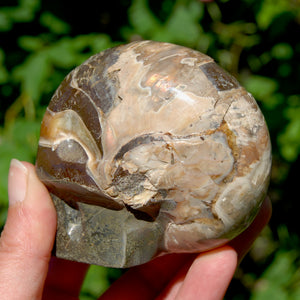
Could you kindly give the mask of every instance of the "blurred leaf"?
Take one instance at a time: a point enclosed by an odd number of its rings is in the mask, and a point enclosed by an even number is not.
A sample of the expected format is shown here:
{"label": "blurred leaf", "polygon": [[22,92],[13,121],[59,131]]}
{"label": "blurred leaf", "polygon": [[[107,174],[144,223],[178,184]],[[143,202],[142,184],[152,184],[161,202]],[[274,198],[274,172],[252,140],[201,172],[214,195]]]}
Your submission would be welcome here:
{"label": "blurred leaf", "polygon": [[40,21],[43,26],[47,27],[50,31],[51,32],[57,34],[68,34],[70,31],[70,26],[66,23],[55,16],[49,12],[43,12],[40,18]]}
{"label": "blurred leaf", "polygon": [[286,43],[279,43],[272,47],[271,54],[274,58],[279,59],[285,60],[293,58],[292,57],[294,52],[291,46],[292,45],[290,45]]}
{"label": "blurred leaf", "polygon": [[93,265],[92,264],[89,268],[82,287],[81,290],[80,296],[80,300],[91,300],[98,299],[99,296],[108,288],[110,284],[108,280],[107,275],[108,269],[104,267]]}
{"label": "blurred leaf", "polygon": [[222,15],[221,11],[219,7],[216,3],[217,2],[211,2],[207,4],[207,9],[209,13],[209,14],[214,21],[215,22],[220,22],[222,17]]}
{"label": "blurred leaf", "polygon": [[[75,47],[75,41],[68,37],[64,37],[57,42],[47,49],[47,56],[48,58],[55,66],[66,69],[70,69],[80,63],[84,60],[85,60],[86,56],[85,54],[81,54],[78,50],[78,44],[76,48]],[[83,39],[79,37],[76,37],[76,40],[83,41]],[[80,50],[84,49],[85,44],[81,46]]]}
{"label": "blurred leaf", "polygon": [[7,31],[11,29],[14,23],[21,22],[27,22],[32,21],[34,17],[36,12],[40,6],[40,0],[19,0],[19,5],[14,7],[0,7],[0,31]]}
{"label": "blurred leaf", "polygon": [[295,251],[291,251],[287,252],[277,252],[273,261],[271,264],[263,274],[259,280],[256,285],[253,293],[250,299],[253,300],[259,300],[270,299],[279,300],[290,299],[289,295],[291,291],[290,286],[293,282],[293,278],[297,268],[295,264],[295,260],[298,255]]}
{"label": "blurred leaf", "polygon": [[129,19],[131,24],[134,28],[137,34],[139,34],[145,38],[150,38],[150,37],[153,33],[158,31],[161,30],[161,25],[159,21],[154,15],[149,8],[147,0],[133,0],[128,12]]}
{"label": "blurred leaf", "polygon": [[284,286],[288,284],[292,278],[296,268],[294,264],[297,256],[297,253],[293,251],[289,251],[291,252],[280,252],[276,253],[275,257],[272,263],[268,269],[263,273],[262,279],[273,283],[273,285],[278,286]]}
{"label": "blurred leaf", "polygon": [[226,45],[230,45],[234,43],[243,47],[251,47],[259,43],[260,37],[256,33],[257,29],[255,23],[246,23],[242,21],[238,21],[228,24],[220,22],[216,22],[213,27],[216,32],[219,36],[220,41]]}
{"label": "blurred leaf", "polygon": [[280,243],[274,241],[273,234],[271,230],[270,226],[266,226],[260,234],[253,244],[249,254],[254,261],[257,262],[261,262],[265,260],[271,255],[278,249],[278,244]]}
{"label": "blurred leaf", "polygon": [[268,299],[277,300],[289,300],[287,292],[282,289],[282,288],[277,286],[271,282],[267,281],[269,282],[260,282],[260,286],[258,291],[253,293],[253,294],[250,299],[253,300],[264,300]]}
{"label": "blurred leaf", "polygon": [[290,232],[286,224],[278,224],[277,228],[278,241],[280,245],[280,249],[284,249],[282,250],[287,251],[290,249],[299,249],[300,244],[300,240],[298,235]]}
{"label": "blurred leaf", "polygon": [[45,52],[38,52],[29,56],[23,64],[15,68],[12,75],[14,79],[21,82],[22,87],[22,91],[32,99],[35,104],[40,98],[43,90],[44,84],[51,71],[51,66],[49,65],[49,61],[48,57]]}
{"label": "blurred leaf", "polygon": [[3,50],[0,47],[0,84],[2,84],[6,82],[7,82],[9,75],[4,65],[5,54]]}
{"label": "blurred leaf", "polygon": [[[47,49],[47,57],[55,66],[67,69],[70,69],[80,64],[90,56],[105,49],[114,45],[108,36],[103,34],[90,34],[88,35],[80,35],[74,38],[64,37]],[[89,51],[84,51],[88,48],[90,48]]]}
{"label": "blurred leaf", "polygon": [[33,51],[37,51],[41,49],[44,45],[44,41],[39,37],[29,36],[21,36],[18,41],[19,44],[22,49],[32,52]]}
{"label": "blurred leaf", "polygon": [[300,287],[295,291],[293,292],[289,298],[289,300],[299,300],[300,298]]}
{"label": "blurred leaf", "polygon": [[91,265],[89,268],[86,276],[83,283],[80,294],[80,300],[95,300],[107,290],[111,283],[120,277],[124,272],[124,270],[112,268],[108,268],[100,266],[95,265]]}
{"label": "blurred leaf", "polygon": [[291,75],[293,70],[293,66],[291,64],[287,63],[283,63],[279,65],[278,70],[278,75],[282,77],[287,77]]}
{"label": "blurred leaf", "polygon": [[291,161],[295,161],[300,153],[300,107],[290,107],[285,110],[285,115],[289,122],[283,131],[278,137],[278,142],[280,146],[281,153],[286,160]]}
{"label": "blurred leaf", "polygon": [[89,300],[98,299],[98,298],[109,286],[109,282],[107,279],[107,269],[104,267],[99,266],[91,265],[88,271],[82,286],[80,294],[80,300]]}
{"label": "blurred leaf", "polygon": [[153,37],[154,41],[155,40],[167,41],[175,43],[184,44],[191,47],[195,46],[195,42],[199,39],[202,29],[198,21],[203,15],[204,10],[203,6],[200,2],[188,1],[177,1],[174,6],[173,10],[167,21],[161,30],[156,32]]}
{"label": "blurred leaf", "polygon": [[[251,75],[247,77],[242,79],[242,82],[245,88],[258,100],[263,101],[267,106],[271,101],[272,105],[272,106],[276,105],[280,103],[280,99],[278,98],[277,100],[273,98],[272,97],[277,89],[278,89],[278,82],[275,80],[271,78],[257,75]],[[275,103],[272,102],[275,100]]]}
{"label": "blurred leaf", "polygon": [[257,33],[257,29],[256,24],[250,22],[236,21],[228,24],[218,21],[213,23],[213,28],[214,32],[218,35],[218,39],[221,44],[226,48],[224,49],[217,49],[215,56],[221,66],[228,70],[232,74],[237,76],[239,72],[239,63],[240,57],[243,51],[248,48],[252,47],[260,42],[260,37]]}
{"label": "blurred leaf", "polygon": [[202,3],[198,1],[182,0],[178,0],[171,6],[167,5],[171,10],[165,23],[161,23],[157,17],[152,13],[148,6],[148,0],[134,0],[129,10],[129,19],[133,29],[126,28],[122,33],[127,37],[138,35],[144,39],[149,39],[180,44],[192,47],[196,47],[201,36],[204,36],[202,28],[199,22],[204,13],[204,7]]}
{"label": "blurred leaf", "polygon": [[40,130],[41,120],[28,121],[27,119],[18,118],[14,124],[12,128],[9,129],[6,135],[8,139],[10,139],[19,149],[17,152],[19,158],[20,156],[29,159],[27,160],[33,162],[36,154],[38,143],[39,134]]}
{"label": "blurred leaf", "polygon": [[1,9],[0,12],[0,31],[7,31],[11,29],[12,25],[12,23],[10,19],[9,15],[7,11],[3,9]]}
{"label": "blurred leaf", "polygon": [[257,19],[258,26],[262,29],[267,29],[275,18],[281,14],[286,11],[289,11],[290,9],[289,1],[283,0],[264,0],[263,2],[262,0],[262,5],[260,10],[256,17]]}

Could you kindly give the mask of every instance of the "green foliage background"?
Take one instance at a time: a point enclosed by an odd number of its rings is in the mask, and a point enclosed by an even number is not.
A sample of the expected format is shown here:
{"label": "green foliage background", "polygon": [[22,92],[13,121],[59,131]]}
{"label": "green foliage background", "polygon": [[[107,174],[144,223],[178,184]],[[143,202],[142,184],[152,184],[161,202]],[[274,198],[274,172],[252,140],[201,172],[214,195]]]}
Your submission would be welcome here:
{"label": "green foliage background", "polygon": [[[0,0],[0,226],[5,222],[7,206],[7,175],[10,161],[13,157],[34,163],[41,119],[52,94],[69,71],[93,54],[114,45],[140,39],[150,39],[181,44],[201,51],[211,56],[222,66],[234,75],[256,98],[266,118],[270,131],[273,148],[273,169],[269,193],[273,204],[273,216],[270,224],[258,239],[238,270],[226,295],[226,299],[279,299],[300,299],[300,251],[298,213],[299,194],[297,189],[300,146],[300,97],[299,88],[300,68],[299,64],[300,48],[300,0],[226,0],[204,3],[197,0],[172,0],[154,1],[148,0],[92,1],[79,2],[67,0]],[[96,299],[122,271],[92,266],[81,292],[81,300]]]}

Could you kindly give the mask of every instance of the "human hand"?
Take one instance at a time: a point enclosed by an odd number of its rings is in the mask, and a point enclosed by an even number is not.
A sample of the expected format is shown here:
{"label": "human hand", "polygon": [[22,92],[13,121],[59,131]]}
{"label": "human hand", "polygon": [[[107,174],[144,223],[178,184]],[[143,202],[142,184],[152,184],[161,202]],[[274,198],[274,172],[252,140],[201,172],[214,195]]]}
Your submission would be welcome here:
{"label": "human hand", "polygon": [[[54,257],[50,259],[55,236],[56,224],[56,214],[54,206],[47,190],[37,177],[33,165],[13,160],[10,168],[8,189],[9,197],[9,205],[7,221],[0,240],[0,291],[1,299],[23,299],[66,300],[77,299],[88,267],[86,264],[59,259]],[[198,254],[171,254],[160,257],[146,264],[132,268],[111,286],[108,290],[100,299],[146,299],[207,299],[222,299],[231,280],[239,260],[246,254],[255,239],[269,220],[271,213],[270,201],[266,199],[257,217],[248,229],[227,245],[217,249]]]}
{"label": "human hand", "polygon": [[118,299],[125,299],[136,300],[140,299],[173,300],[191,300],[195,299],[200,300],[215,300],[222,299],[229,285],[237,266],[246,254],[257,237],[268,222],[271,216],[271,203],[268,197],[266,198],[257,216],[250,226],[240,235],[233,240],[227,245],[205,252],[198,254],[172,254],[160,257],[144,265],[138,266],[131,269],[112,285],[108,291],[100,298],[101,300]]}

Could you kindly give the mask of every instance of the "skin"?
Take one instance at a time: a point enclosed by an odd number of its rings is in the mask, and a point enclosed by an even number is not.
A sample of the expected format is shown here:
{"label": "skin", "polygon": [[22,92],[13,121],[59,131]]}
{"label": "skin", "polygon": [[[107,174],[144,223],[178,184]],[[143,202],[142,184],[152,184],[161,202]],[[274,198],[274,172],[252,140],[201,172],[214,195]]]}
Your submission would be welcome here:
{"label": "skin", "polygon": [[[34,166],[26,162],[21,162],[13,160],[10,167],[8,188],[9,200],[9,205],[7,221],[0,240],[0,289],[1,299],[21,299],[25,300],[40,299],[47,299],[65,300],[78,299],[79,292],[89,265],[50,257],[55,237],[56,225],[56,213],[47,189],[38,179],[35,172]],[[271,215],[271,201],[267,198],[264,202],[256,218],[249,228],[227,245],[213,250],[198,254],[173,254],[160,257],[146,264],[132,268],[113,284],[99,299],[169,299],[179,299],[183,300],[192,299],[203,299],[207,300],[222,299],[238,265],[247,252],[258,235],[268,222]]]}

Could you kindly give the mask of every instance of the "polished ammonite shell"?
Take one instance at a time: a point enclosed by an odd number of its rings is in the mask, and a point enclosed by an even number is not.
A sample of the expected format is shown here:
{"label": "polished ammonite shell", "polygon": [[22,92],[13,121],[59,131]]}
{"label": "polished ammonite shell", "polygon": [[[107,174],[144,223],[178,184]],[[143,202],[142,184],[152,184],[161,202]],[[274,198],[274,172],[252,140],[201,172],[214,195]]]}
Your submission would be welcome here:
{"label": "polished ammonite shell", "polygon": [[127,267],[143,263],[163,253],[204,251],[225,243],[243,231],[253,220],[266,193],[271,163],[271,149],[269,136],[264,118],[254,98],[230,75],[221,68],[209,57],[196,51],[177,45],[151,41],[140,41],[106,50],[93,56],[70,73],[60,85],[49,104],[42,123],[36,166],[38,175],[50,191],[58,212],[58,225],[56,243],[56,255],[64,258],[113,267]]}

